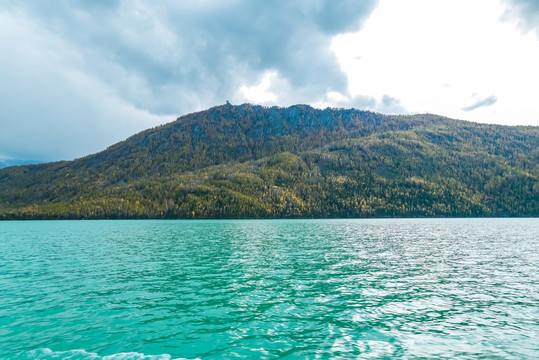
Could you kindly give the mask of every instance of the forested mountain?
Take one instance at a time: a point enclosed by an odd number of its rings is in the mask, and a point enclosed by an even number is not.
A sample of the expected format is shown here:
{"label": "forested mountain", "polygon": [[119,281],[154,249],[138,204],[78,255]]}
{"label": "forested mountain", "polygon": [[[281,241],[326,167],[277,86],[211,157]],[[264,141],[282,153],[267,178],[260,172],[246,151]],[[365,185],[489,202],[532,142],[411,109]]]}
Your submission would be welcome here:
{"label": "forested mountain", "polygon": [[455,216],[539,216],[539,128],[483,125],[431,115],[391,116],[351,109],[315,109],[304,104],[285,108],[227,104],[184,116],[171,123],[139,133],[99,153],[69,162],[60,162],[0,169],[0,219],[159,218],[247,218]]}

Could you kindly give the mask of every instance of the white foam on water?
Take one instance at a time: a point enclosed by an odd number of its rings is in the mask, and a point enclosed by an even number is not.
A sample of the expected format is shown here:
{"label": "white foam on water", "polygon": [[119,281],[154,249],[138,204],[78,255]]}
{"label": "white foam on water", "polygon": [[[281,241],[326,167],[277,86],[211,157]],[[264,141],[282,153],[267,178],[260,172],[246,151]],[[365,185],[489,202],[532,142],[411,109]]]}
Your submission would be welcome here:
{"label": "white foam on water", "polygon": [[93,352],[88,352],[83,349],[77,349],[65,351],[54,351],[48,348],[44,348],[33,350],[22,354],[16,359],[24,359],[47,360],[57,359],[80,360],[189,360],[185,358],[178,358],[172,359],[170,354],[152,355],[146,355],[142,353],[134,352],[124,352],[105,356],[101,356]]}

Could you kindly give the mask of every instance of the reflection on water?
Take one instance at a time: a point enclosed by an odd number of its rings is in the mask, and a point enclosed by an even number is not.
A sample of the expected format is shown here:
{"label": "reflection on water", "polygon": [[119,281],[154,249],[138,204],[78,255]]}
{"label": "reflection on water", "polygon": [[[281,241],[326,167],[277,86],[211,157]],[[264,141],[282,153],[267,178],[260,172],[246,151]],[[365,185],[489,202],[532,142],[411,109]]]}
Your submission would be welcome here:
{"label": "reflection on water", "polygon": [[0,357],[27,359],[35,358],[110,359],[230,358],[347,358],[351,357],[380,358],[497,358],[537,358],[539,279],[539,219],[416,219],[409,220],[181,221],[105,221],[5,222],[0,224]]}

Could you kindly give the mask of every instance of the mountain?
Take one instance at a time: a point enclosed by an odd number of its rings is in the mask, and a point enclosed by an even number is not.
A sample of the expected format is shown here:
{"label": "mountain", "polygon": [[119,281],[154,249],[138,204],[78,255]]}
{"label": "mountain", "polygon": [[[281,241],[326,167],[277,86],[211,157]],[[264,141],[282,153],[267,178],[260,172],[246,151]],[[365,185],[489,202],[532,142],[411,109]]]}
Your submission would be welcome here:
{"label": "mountain", "polygon": [[26,165],[43,163],[43,161],[29,160],[8,159],[4,159],[0,158],[0,169],[3,168],[7,167],[14,166]]}
{"label": "mountain", "polygon": [[0,169],[0,219],[161,218],[241,218],[491,216],[539,216],[539,127],[515,127],[479,124],[430,115],[391,116],[352,109],[315,109],[304,104],[286,108],[253,106],[249,104],[235,106],[228,104],[187,115],[168,124],[141,132],[99,153],[75,160]]}

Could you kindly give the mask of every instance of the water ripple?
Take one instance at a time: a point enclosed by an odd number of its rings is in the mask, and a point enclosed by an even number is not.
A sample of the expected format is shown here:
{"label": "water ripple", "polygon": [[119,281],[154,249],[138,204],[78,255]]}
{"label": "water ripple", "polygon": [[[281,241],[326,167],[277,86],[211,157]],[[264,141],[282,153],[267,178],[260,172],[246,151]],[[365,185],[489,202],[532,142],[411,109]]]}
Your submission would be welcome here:
{"label": "water ripple", "polygon": [[23,359],[69,359],[276,358],[538,358],[539,304],[539,219],[432,219],[425,220],[221,221],[130,221],[0,222],[0,357]]}

